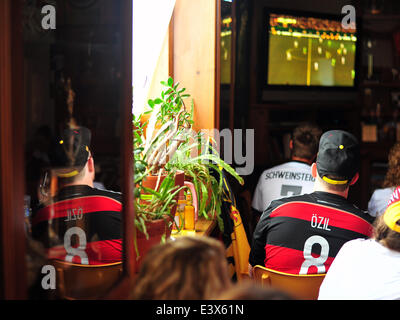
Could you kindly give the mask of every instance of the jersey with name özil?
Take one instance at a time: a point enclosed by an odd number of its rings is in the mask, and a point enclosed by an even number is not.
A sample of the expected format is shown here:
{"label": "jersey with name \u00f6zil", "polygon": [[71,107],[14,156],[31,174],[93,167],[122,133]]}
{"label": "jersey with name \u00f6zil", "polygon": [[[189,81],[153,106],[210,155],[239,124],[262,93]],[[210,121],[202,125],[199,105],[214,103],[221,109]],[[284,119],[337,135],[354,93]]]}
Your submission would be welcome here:
{"label": "jersey with name \u00f6zil", "polygon": [[121,214],[122,208],[121,193],[96,189],[86,185],[64,187],[51,202],[38,208],[35,212],[32,219],[32,234],[34,238],[41,241],[47,250],[48,259],[55,259],[80,264],[102,264],[122,261],[122,219]]}
{"label": "jersey with name \u00f6zil", "polygon": [[313,192],[313,190],[315,179],[311,173],[311,166],[303,162],[297,161],[291,161],[263,171],[254,192],[252,203],[252,207],[262,213],[269,205],[272,201],[277,199],[309,193]]}
{"label": "jersey with name \u00f6zil", "polygon": [[262,215],[254,233],[253,240],[249,261],[252,266],[261,265],[274,270],[292,274],[307,274],[326,273],[336,255],[344,243],[353,239],[370,237],[372,233],[372,227],[370,223],[372,219],[365,211],[361,210],[341,196],[325,192],[318,191],[312,193],[273,201],[270,206]]}

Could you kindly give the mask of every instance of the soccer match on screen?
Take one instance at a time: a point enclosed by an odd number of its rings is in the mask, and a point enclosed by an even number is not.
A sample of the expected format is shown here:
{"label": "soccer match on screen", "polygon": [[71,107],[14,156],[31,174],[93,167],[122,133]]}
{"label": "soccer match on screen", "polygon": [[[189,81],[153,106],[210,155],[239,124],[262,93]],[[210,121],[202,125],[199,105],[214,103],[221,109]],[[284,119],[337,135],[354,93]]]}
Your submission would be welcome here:
{"label": "soccer match on screen", "polygon": [[270,14],[268,29],[268,85],[327,86],[339,86],[350,87],[354,85],[355,73],[356,41],[356,29],[344,29],[339,20],[332,20],[309,17],[300,17],[288,15]]}

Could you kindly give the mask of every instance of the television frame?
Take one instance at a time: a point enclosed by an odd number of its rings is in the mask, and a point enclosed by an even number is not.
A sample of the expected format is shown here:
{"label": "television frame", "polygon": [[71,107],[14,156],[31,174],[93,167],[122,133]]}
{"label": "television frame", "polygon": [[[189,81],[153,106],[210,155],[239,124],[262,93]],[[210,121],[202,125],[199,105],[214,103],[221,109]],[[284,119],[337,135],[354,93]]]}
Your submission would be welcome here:
{"label": "television frame", "polygon": [[[361,27],[362,25],[360,16],[356,16],[356,31],[355,36],[357,36],[354,68],[355,72],[355,76],[353,86],[344,86],[336,85],[330,86],[308,85],[295,85],[291,84],[285,85],[280,85],[268,84],[269,44],[270,37],[269,30],[269,22],[271,14],[286,15],[290,15],[300,17],[306,17],[341,21],[345,15],[339,15],[316,12],[271,8],[264,8],[262,23],[261,42],[262,47],[259,51],[259,55],[257,60],[262,70],[259,74],[259,80],[261,92],[261,100],[271,100],[263,96],[268,96],[268,92],[272,97],[280,96],[284,92],[298,92],[299,96],[307,96],[307,93],[313,93],[316,95],[311,95],[310,99],[294,98],[294,100],[314,100],[315,97],[321,97],[320,92],[335,93],[332,99],[339,100],[352,100],[355,92],[358,88],[360,82],[361,50],[362,36]],[[339,92],[343,93],[344,97],[336,97]],[[286,100],[287,97],[282,97],[277,100]]]}

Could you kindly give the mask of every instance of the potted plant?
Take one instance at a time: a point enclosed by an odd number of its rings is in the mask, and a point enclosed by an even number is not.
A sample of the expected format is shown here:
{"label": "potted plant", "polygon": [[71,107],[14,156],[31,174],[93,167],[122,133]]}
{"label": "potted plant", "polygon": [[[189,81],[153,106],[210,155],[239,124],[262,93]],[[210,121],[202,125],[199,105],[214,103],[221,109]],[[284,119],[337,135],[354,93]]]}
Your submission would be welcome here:
{"label": "potted plant", "polygon": [[135,247],[138,258],[138,265],[151,246],[162,241],[170,235],[174,212],[173,208],[176,206],[176,196],[185,188],[183,182],[183,175],[177,182],[176,170],[171,170],[154,174],[154,166],[150,166],[144,153],[145,141],[143,134],[145,123],[141,123],[141,116],[137,118],[133,117],[134,133],[134,173],[135,195],[135,205],[136,217],[135,224],[138,231],[135,243]]}
{"label": "potted plant", "polygon": [[[174,83],[171,76],[167,82],[161,81],[165,89],[161,91],[160,97],[148,100],[149,109],[133,119],[134,125],[135,193],[136,219],[135,223],[139,231],[148,238],[149,237],[148,226],[151,221],[163,219],[167,221],[168,227],[172,226],[177,201],[177,197],[186,187],[183,180],[190,180],[193,184],[192,192],[198,200],[198,215],[207,218],[217,218],[221,230],[223,226],[220,216],[223,188],[223,170],[230,174],[243,184],[243,180],[232,167],[221,159],[207,137],[202,133],[193,132],[193,99],[189,111],[185,105],[184,98],[190,97],[185,93],[185,88],[179,88],[179,83]],[[167,230],[167,236],[171,230]]]}

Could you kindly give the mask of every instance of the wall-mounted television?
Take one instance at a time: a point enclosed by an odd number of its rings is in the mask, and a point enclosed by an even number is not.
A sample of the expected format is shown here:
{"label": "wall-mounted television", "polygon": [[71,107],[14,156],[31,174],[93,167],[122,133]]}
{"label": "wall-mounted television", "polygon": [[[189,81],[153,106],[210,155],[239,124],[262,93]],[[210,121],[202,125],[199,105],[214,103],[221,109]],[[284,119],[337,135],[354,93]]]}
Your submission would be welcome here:
{"label": "wall-mounted television", "polygon": [[263,97],[274,97],[278,91],[296,90],[300,92],[314,91],[319,92],[324,89],[332,92],[331,88],[338,89],[354,89],[357,84],[358,72],[357,68],[358,62],[358,45],[359,41],[356,23],[352,24],[350,28],[345,28],[342,24],[343,15],[323,15],[315,13],[308,13],[271,10],[265,9],[264,35],[264,51],[262,55],[263,65],[265,71],[262,75]]}

